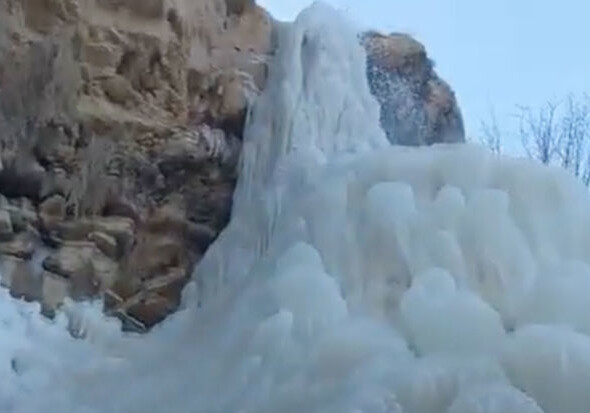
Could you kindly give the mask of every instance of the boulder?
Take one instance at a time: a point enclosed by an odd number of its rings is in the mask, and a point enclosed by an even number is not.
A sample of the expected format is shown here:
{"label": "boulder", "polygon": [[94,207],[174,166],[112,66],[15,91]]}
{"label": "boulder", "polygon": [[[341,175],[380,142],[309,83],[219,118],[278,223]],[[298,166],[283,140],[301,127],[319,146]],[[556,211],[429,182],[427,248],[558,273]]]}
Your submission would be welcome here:
{"label": "boulder", "polygon": [[121,238],[124,244],[132,243],[133,234],[135,230],[135,225],[132,219],[124,217],[109,216],[111,217],[98,217],[94,218],[93,223],[94,227],[96,230],[112,236],[117,239]]}
{"label": "boulder", "polygon": [[90,41],[83,46],[82,53],[82,59],[92,67],[99,68],[114,68],[120,59],[122,54],[121,48],[116,45],[103,42],[96,42]]}
{"label": "boulder", "polygon": [[58,275],[63,278],[69,280],[72,287],[72,293],[79,297],[90,297],[97,293],[98,289],[94,277],[94,271],[92,263],[92,245],[76,247],[70,246],[63,247],[56,252],[45,259],[42,264],[43,268],[48,272]]}
{"label": "boulder", "polygon": [[89,235],[89,239],[94,242],[98,249],[104,254],[111,259],[116,260],[119,258],[119,251],[117,241],[114,237],[109,235],[102,232],[94,232]]}
{"label": "boulder", "polygon": [[[117,252],[110,251],[108,255],[119,256],[130,249],[134,242],[135,234],[135,222],[130,218],[124,217],[110,216],[108,217],[103,217],[85,218],[77,220],[58,222],[56,233],[58,237],[65,241],[85,241],[95,237],[94,233],[100,233],[110,237],[116,241]],[[105,247],[104,242],[101,246]]]}
{"label": "boulder", "polygon": [[128,330],[143,332],[147,330],[163,320],[178,308],[180,301],[180,297],[172,297],[152,292],[142,291],[125,300],[110,290],[105,296],[105,304],[109,305],[107,312],[120,318]]}
{"label": "boulder", "polygon": [[156,277],[144,282],[141,287],[143,291],[160,294],[164,296],[178,298],[180,292],[186,280],[187,276],[185,268],[169,268],[164,275]]}
{"label": "boulder", "polygon": [[80,220],[64,221],[59,221],[56,226],[56,234],[61,240],[66,241],[83,241],[88,240],[88,236],[93,232],[95,228],[94,223],[92,219],[78,219]]}
{"label": "boulder", "polygon": [[226,136],[223,130],[210,127],[206,125],[202,125],[189,131],[180,131],[173,136],[162,149],[158,157],[158,167],[165,177],[169,177],[177,171],[181,171],[185,172],[209,166],[213,162],[229,165],[234,165],[239,155],[239,147],[234,140]]}
{"label": "boulder", "polygon": [[103,254],[91,243],[68,243],[53,254],[47,257],[43,262],[43,267],[47,272],[55,274],[69,281],[70,285],[70,293],[74,299],[79,299],[88,298],[96,296],[100,291],[108,288],[113,284],[118,272],[118,267],[116,263]]}
{"label": "boulder", "polygon": [[97,249],[94,249],[92,257],[92,265],[94,272],[94,281],[98,286],[99,291],[102,292],[113,287],[118,278],[122,276],[118,262],[112,259]]}
{"label": "boulder", "polygon": [[41,301],[43,313],[49,316],[53,316],[55,312],[71,294],[70,289],[70,281],[67,279],[57,274],[45,271],[42,275],[42,296]]}
{"label": "boulder", "polygon": [[132,247],[135,241],[135,223],[131,218],[110,216],[112,217],[99,217],[94,220],[94,228],[96,232],[100,232],[113,238],[117,244],[117,255],[120,256],[128,252]]}
{"label": "boulder", "polygon": [[106,95],[113,103],[123,105],[130,100],[135,99],[135,93],[130,82],[124,77],[119,75],[118,75],[114,75],[107,78],[102,81],[102,87]]}
{"label": "boulder", "polygon": [[407,34],[394,33],[387,35],[369,31],[362,36],[362,42],[367,51],[367,72],[370,89],[381,106],[381,124],[391,143],[412,146],[446,143],[465,142],[465,136],[462,117],[453,91],[436,73],[423,45]]}
{"label": "boulder", "polygon": [[41,279],[35,272],[33,265],[29,262],[15,257],[6,256],[1,258],[1,265],[2,279],[1,283],[2,287],[8,288],[12,297],[29,301],[39,301],[41,297]]}
{"label": "boulder", "polygon": [[30,200],[26,198],[19,198],[21,199],[12,200],[11,203],[2,209],[6,210],[10,215],[15,233],[16,232],[21,232],[30,230],[33,228],[37,228],[39,223],[38,215],[36,209]]}
{"label": "boulder", "polygon": [[16,273],[20,271],[21,264],[24,264],[24,260],[9,256],[5,256],[0,258],[0,285],[5,288],[10,289],[12,284],[13,277]]}
{"label": "boulder", "polygon": [[179,303],[157,294],[151,294],[144,297],[137,303],[127,309],[126,314],[139,321],[148,328],[149,328],[164,320],[169,315],[175,311],[178,307]]}
{"label": "boulder", "polygon": [[56,228],[58,224],[66,218],[66,199],[61,195],[57,194],[49,197],[40,203],[38,210],[39,216],[45,228],[49,229]]}
{"label": "boulder", "polygon": [[34,235],[30,233],[22,233],[17,235],[10,241],[0,242],[0,254],[12,256],[19,259],[25,260],[29,260],[33,256],[35,249],[36,240]]}

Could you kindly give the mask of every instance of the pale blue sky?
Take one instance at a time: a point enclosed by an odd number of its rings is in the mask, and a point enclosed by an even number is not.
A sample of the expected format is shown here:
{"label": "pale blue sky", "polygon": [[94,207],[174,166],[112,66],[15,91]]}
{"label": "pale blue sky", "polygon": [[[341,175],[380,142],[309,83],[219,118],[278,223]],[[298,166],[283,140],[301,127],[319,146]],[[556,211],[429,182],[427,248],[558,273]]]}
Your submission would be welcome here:
{"label": "pale blue sky", "polygon": [[[526,0],[324,0],[338,8],[344,9],[350,18],[360,25],[379,29],[387,32],[400,31],[409,33],[425,44],[430,55],[436,63],[437,71],[455,89],[466,123],[467,133],[471,135],[478,133],[481,119],[487,119],[490,106],[494,107],[501,124],[508,130],[515,127],[512,117],[517,104],[536,106],[549,99],[562,97],[570,93],[590,92],[590,0],[562,0],[558,1]],[[301,9],[313,0],[257,0],[279,20],[292,20]]]}

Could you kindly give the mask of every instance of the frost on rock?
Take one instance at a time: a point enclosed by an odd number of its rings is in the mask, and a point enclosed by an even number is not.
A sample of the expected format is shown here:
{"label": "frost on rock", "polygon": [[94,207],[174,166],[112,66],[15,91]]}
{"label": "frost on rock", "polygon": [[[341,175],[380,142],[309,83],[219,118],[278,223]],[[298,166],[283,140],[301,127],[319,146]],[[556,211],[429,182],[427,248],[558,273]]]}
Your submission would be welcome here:
{"label": "frost on rock", "polygon": [[[507,413],[578,413],[590,410],[590,344],[587,297],[590,273],[590,198],[586,190],[565,172],[522,160],[494,157],[482,148],[466,145],[407,148],[390,146],[378,125],[379,109],[369,92],[364,75],[364,53],[341,17],[326,6],[315,5],[303,12],[294,24],[277,26],[279,48],[272,66],[268,86],[250,114],[245,138],[242,167],[231,223],[195,270],[195,280],[185,289],[183,309],[145,336],[123,335],[92,306],[72,305],[55,324],[41,319],[26,305],[0,295],[0,411],[9,413],[63,412],[330,413]],[[66,331],[69,322],[82,338],[74,339]]]}

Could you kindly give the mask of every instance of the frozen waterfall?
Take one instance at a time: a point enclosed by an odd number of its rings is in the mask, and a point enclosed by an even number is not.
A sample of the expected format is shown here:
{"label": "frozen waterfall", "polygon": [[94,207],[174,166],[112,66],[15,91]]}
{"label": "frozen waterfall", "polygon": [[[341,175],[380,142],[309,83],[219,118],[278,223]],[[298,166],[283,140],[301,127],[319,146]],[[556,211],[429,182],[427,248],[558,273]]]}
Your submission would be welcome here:
{"label": "frozen waterfall", "polygon": [[[521,160],[494,157],[482,148],[466,145],[413,148],[391,147],[378,125],[379,110],[366,85],[364,53],[354,33],[336,12],[319,3],[304,11],[294,23],[276,26],[278,46],[267,87],[249,114],[241,170],[231,223],[196,269],[194,280],[185,290],[183,309],[145,336],[121,334],[116,321],[104,319],[93,304],[68,305],[55,323],[41,318],[35,305],[17,302],[0,290],[0,412],[13,413],[149,413],[578,413],[590,411],[590,198],[584,187],[564,172]],[[65,330],[68,323],[75,325],[84,339],[72,339]]]}

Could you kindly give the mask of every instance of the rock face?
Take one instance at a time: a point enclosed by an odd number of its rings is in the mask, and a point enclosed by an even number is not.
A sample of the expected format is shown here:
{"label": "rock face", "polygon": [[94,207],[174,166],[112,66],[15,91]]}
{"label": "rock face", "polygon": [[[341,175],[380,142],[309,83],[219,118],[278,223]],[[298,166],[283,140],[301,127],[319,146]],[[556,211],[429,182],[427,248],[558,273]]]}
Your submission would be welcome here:
{"label": "rock face", "polygon": [[247,0],[0,0],[0,193],[9,199],[0,201],[0,253],[6,262],[5,281],[11,289],[36,268],[27,264],[38,260],[36,293],[49,315],[67,294],[79,299],[104,294],[118,298],[108,307],[136,328],[147,328],[163,318],[177,307],[181,290],[194,265],[228,220],[247,102],[263,87],[266,75],[265,57],[271,50],[271,20],[265,11]]}
{"label": "rock face", "polygon": [[435,73],[432,61],[428,57],[424,46],[406,34],[383,35],[375,32],[369,32],[362,35],[362,42],[367,51],[367,71],[370,88],[381,105],[381,122],[389,140],[395,144],[416,146],[443,143],[465,142],[462,117],[453,92],[449,86]]}
{"label": "rock face", "polygon": [[[271,54],[272,23],[269,15],[251,0],[0,0],[0,259],[1,285],[18,298],[41,301],[43,313],[51,316],[67,296],[75,299],[104,298],[105,311],[121,318],[126,328],[143,332],[178,308],[182,289],[194,267],[229,219],[247,104],[265,85],[267,60]],[[422,46],[407,37],[370,34],[363,39],[369,52],[368,76],[372,87],[383,107],[383,120],[392,140],[406,145],[462,140],[461,118],[451,90],[436,76]]]}

